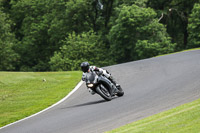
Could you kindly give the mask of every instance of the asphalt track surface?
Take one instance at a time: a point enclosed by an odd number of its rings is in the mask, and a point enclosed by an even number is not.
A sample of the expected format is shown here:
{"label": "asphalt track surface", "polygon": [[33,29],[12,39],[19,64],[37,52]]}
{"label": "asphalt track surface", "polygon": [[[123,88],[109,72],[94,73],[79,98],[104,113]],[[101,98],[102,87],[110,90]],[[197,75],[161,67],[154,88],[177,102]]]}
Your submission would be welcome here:
{"label": "asphalt track surface", "polygon": [[31,118],[0,130],[0,133],[99,133],[113,129],[134,121],[141,119],[166,110],[173,108],[177,106],[194,100],[200,98],[200,50],[196,50],[194,51],[186,52],[169,55],[121,64],[108,67],[107,68],[121,85],[125,91],[125,95],[119,98],[115,98],[109,102],[104,101],[99,95],[91,95],[87,90],[84,84],[72,95],[65,101],[51,109]]}

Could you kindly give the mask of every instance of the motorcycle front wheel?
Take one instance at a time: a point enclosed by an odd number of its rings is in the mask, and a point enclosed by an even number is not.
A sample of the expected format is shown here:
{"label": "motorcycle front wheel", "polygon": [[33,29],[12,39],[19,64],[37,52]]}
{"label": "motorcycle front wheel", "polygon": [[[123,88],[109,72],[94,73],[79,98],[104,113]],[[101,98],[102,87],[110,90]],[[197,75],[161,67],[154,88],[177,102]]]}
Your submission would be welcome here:
{"label": "motorcycle front wheel", "polygon": [[108,89],[101,84],[102,85],[100,85],[96,88],[96,92],[103,98],[107,101],[113,100],[112,99],[112,97],[109,92]]}

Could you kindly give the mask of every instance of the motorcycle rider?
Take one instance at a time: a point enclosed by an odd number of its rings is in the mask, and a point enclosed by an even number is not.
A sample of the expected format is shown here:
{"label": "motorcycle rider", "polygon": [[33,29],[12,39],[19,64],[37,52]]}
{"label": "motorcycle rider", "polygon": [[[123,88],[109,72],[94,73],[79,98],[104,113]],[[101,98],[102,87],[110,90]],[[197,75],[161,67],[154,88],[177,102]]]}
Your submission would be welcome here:
{"label": "motorcycle rider", "polygon": [[[86,73],[89,73],[95,71],[102,73],[105,77],[111,81],[116,87],[120,87],[120,85],[116,83],[116,82],[113,77],[112,75],[111,77],[111,75],[108,71],[101,68],[99,68],[95,66],[89,66],[91,65],[87,62],[82,62],[81,65],[81,70],[83,71],[82,80],[85,81],[86,75]],[[95,92],[91,90],[89,90],[91,94],[95,94]]]}

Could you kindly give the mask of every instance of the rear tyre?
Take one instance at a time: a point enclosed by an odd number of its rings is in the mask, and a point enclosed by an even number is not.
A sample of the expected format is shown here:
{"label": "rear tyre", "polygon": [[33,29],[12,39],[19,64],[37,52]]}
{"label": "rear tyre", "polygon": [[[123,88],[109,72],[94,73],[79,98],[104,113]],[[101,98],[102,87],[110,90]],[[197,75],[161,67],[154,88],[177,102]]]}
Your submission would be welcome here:
{"label": "rear tyre", "polygon": [[108,89],[101,84],[101,85],[96,88],[96,92],[103,98],[107,101],[108,101],[112,100],[112,96],[110,94]]}
{"label": "rear tyre", "polygon": [[118,93],[117,91],[117,96],[120,97],[124,95],[124,92],[122,88],[121,87],[120,85],[119,87],[116,88],[120,91]]}

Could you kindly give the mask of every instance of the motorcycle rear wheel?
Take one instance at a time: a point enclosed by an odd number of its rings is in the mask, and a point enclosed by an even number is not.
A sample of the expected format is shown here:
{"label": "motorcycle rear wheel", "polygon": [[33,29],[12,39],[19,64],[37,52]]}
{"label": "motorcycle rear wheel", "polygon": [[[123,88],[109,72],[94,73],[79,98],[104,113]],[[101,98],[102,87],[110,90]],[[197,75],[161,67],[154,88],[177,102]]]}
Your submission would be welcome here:
{"label": "motorcycle rear wheel", "polygon": [[117,89],[120,91],[118,93],[117,91],[117,96],[120,97],[124,95],[124,92],[122,88],[121,87],[120,85]]}

